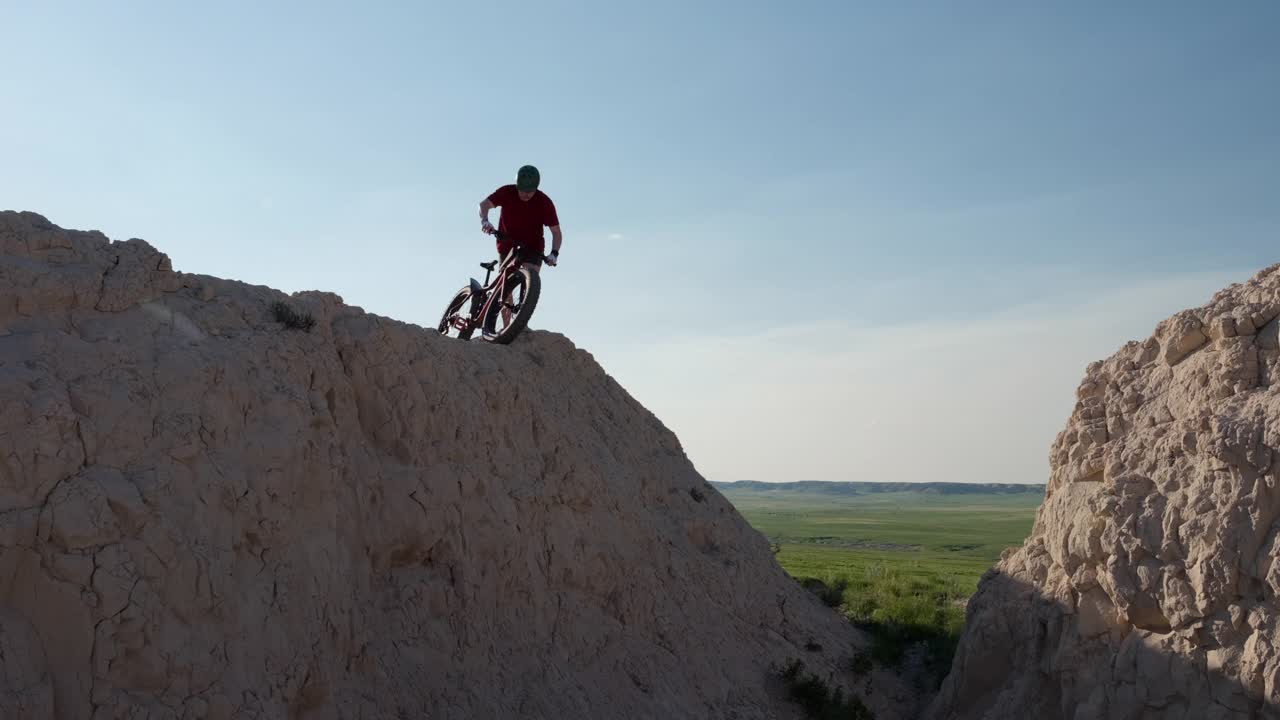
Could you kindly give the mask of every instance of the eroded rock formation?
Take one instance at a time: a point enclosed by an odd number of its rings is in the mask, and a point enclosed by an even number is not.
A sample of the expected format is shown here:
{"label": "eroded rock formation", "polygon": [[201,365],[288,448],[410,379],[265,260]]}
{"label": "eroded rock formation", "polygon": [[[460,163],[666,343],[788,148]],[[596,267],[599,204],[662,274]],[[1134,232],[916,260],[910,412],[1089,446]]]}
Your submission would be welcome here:
{"label": "eroded rock formation", "polygon": [[[761,537],[694,471],[675,437],[599,368],[590,355],[558,335],[533,331],[509,348],[461,342],[345,306],[336,295],[312,292],[288,296],[266,288],[172,271],[168,258],[143,241],[111,242],[99,233],[65,231],[34,214],[0,213],[0,716],[30,718],[754,718],[799,717],[770,671],[794,656],[840,683],[861,636],[783,573]],[[895,717],[893,678],[879,677],[868,700],[882,719]],[[281,301],[317,320],[309,333],[277,323],[270,306]]]}
{"label": "eroded rock formation", "polygon": [[1073,414],[1051,448],[1051,479],[1031,536],[987,574],[969,605],[967,626],[953,669],[929,715],[937,719],[1251,718],[1280,716],[1280,488],[1276,449],[1280,447],[1280,265],[1218,293],[1207,306],[1179,313],[1158,325],[1151,339],[1126,344],[1112,358],[1088,366]]}

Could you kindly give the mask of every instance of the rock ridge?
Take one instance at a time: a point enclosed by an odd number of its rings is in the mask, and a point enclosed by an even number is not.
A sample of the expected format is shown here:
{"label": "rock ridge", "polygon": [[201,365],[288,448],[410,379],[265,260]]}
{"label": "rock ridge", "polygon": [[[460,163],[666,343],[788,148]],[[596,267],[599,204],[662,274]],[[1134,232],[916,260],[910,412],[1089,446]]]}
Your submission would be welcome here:
{"label": "rock ridge", "polygon": [[[846,663],[867,640],[784,574],[761,537],[693,467],[676,437],[566,337],[533,330],[509,347],[464,343],[347,306],[332,292],[285,293],[233,281],[174,271],[168,257],[141,239],[114,243],[100,233],[61,229],[35,213],[0,212],[0,717],[149,718],[799,718],[771,670],[793,657],[864,697],[882,719],[896,717],[910,698],[889,674],[852,688]],[[272,316],[277,301],[316,320],[310,331],[287,328]]]}

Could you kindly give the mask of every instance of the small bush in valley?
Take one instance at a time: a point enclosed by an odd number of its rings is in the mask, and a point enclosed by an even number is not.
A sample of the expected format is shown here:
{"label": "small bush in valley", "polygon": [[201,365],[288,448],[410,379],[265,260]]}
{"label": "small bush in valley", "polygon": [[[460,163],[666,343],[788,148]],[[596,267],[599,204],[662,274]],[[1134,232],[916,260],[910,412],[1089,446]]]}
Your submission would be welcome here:
{"label": "small bush in valley", "polygon": [[788,689],[789,697],[803,708],[807,717],[813,720],[874,720],[874,715],[857,696],[845,697],[843,689],[839,688],[831,689],[826,681],[814,674],[804,672],[804,662],[798,659],[791,659],[781,671],[781,676]]}

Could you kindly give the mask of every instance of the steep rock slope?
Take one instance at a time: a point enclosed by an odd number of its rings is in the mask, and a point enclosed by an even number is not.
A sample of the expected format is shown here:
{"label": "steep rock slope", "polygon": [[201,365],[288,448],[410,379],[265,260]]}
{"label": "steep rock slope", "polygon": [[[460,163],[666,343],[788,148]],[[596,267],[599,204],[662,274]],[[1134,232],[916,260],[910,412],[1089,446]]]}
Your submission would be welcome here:
{"label": "steep rock slope", "polygon": [[1030,538],[985,576],[969,606],[967,625],[952,671],[928,716],[941,719],[998,718],[1243,718],[1280,716],[1280,562],[1280,492],[1275,448],[1280,448],[1280,265],[1221,291],[1205,307],[1181,312],[1158,325],[1151,339],[1126,344],[1112,358],[1088,366],[1073,415],[1052,446],[1050,482]]}
{"label": "steep rock slope", "polygon": [[[839,682],[860,636],[785,576],[766,543],[690,465],[676,438],[581,351],[560,336],[533,331],[509,348],[465,343],[360,311],[325,293],[285,294],[236,282],[173,272],[167,257],[140,240],[113,243],[99,233],[62,230],[34,213],[0,213],[0,717],[305,718],[796,718],[769,668],[795,656]],[[270,306],[279,300],[317,320],[310,332],[276,322]],[[894,717],[892,678],[878,677],[869,700],[883,718]]]}

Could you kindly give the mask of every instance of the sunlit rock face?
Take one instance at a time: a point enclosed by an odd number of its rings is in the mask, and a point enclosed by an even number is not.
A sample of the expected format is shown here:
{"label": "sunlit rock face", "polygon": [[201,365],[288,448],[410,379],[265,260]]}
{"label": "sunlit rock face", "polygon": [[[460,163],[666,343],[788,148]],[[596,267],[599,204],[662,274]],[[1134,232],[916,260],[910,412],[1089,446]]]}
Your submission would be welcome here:
{"label": "sunlit rock face", "polygon": [[1277,593],[1280,589],[1280,492],[1276,457],[1280,442],[1280,265],[1219,292],[1208,305],[1176,314],[1158,325],[1149,340],[1128,343],[1111,358],[1088,366],[1073,414],[1051,448],[1048,492],[1030,537],[986,575],[969,607],[966,629],[952,672],[927,716],[938,719],[1001,718],[1258,718],[1280,716],[1280,665]]}

